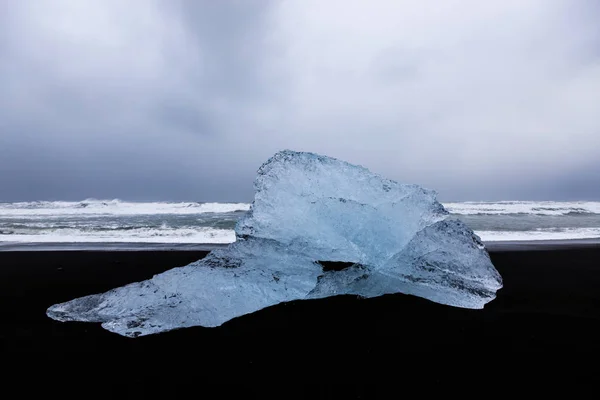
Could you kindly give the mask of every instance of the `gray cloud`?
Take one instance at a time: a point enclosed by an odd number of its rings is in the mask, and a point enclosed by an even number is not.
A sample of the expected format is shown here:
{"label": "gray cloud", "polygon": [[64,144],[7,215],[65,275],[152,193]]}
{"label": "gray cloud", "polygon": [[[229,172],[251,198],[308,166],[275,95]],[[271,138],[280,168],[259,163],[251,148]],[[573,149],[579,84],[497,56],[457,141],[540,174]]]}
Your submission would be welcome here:
{"label": "gray cloud", "polygon": [[45,2],[0,0],[0,201],[47,199],[118,198],[145,200],[248,201],[252,196],[252,181],[256,168],[275,151],[286,148],[322,153],[364,165],[395,180],[419,183],[438,190],[443,200],[599,198],[600,121],[596,116],[600,97],[600,30],[596,23],[600,10],[593,0],[518,0],[483,2],[473,0],[413,1],[303,0],[247,2],[233,1],[92,0],[81,2],[54,0]]}

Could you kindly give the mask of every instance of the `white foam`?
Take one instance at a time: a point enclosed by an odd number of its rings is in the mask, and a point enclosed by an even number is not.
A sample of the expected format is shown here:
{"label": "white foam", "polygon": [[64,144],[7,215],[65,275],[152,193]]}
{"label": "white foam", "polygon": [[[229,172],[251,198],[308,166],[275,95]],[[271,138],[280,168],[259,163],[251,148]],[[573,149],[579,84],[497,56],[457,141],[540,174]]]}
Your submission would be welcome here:
{"label": "white foam", "polygon": [[[59,229],[27,234],[27,233],[6,235],[0,234],[0,242],[29,243],[151,243],[210,244],[227,244],[236,241],[234,230],[205,228],[200,227],[194,229],[190,228],[178,229],[150,229],[142,228],[125,231],[84,231],[76,229]],[[554,230],[519,231],[474,231],[485,242],[508,241],[557,240],[588,239],[600,239],[600,228],[575,228],[558,231]]]}
{"label": "white foam", "polygon": [[593,239],[600,238],[600,228],[570,228],[560,230],[542,229],[531,231],[474,231],[484,242],[509,241],[521,241],[544,240],[565,240],[588,239]]}
{"label": "white foam", "polygon": [[5,203],[0,203],[0,218],[23,218],[71,216],[103,216],[110,215],[117,216],[150,215],[168,214],[173,215],[183,215],[213,213],[229,213],[239,211],[246,211],[250,208],[250,204],[244,203],[206,203],[184,202],[175,203],[165,202],[128,202],[117,200],[98,200],[91,199],[78,202],[66,202],[62,201],[52,202],[43,201],[37,202]]}
{"label": "white foam", "polygon": [[107,230],[87,231],[71,228],[40,231],[34,234],[20,233],[6,235],[0,233],[0,241],[19,243],[141,243],[170,243],[193,244],[227,244],[235,241],[235,234],[233,230],[200,227],[196,228],[183,228],[173,229],[163,228],[159,229],[139,228],[128,230]]}
{"label": "white foam", "polygon": [[571,202],[562,202],[544,201],[540,202],[526,201],[502,201],[498,202],[477,202],[445,203],[444,205],[447,210],[453,214],[466,215],[496,215],[519,214],[525,214],[554,216],[578,213],[583,214],[600,214],[600,202],[587,202],[583,201]]}
{"label": "white foam", "polygon": [[[182,215],[212,213],[229,213],[239,211],[247,211],[251,205],[247,203],[214,203],[178,202],[131,202],[116,200],[101,200],[89,199],[78,202],[68,202],[62,201],[50,202],[46,201],[11,203],[0,203],[0,217],[9,218],[16,218],[42,216],[83,216],[114,215],[118,216],[135,215],[154,215],[161,214]],[[583,201],[571,202],[563,202],[543,201],[539,202],[527,201],[501,201],[497,202],[454,202],[444,203],[445,208],[453,214],[466,215],[494,215],[517,214],[552,215],[564,215],[576,213],[600,214],[600,202],[587,202]]]}
{"label": "white foam", "polygon": [[[165,221],[169,221],[169,215],[198,215],[199,226],[206,219],[206,214],[223,214],[224,219],[233,222],[238,215],[224,215],[230,213],[247,211],[251,205],[247,203],[148,202],[144,203],[115,200],[99,200],[89,199],[79,202],[49,201],[11,203],[0,203],[0,218],[9,224],[3,227],[0,223],[0,241],[17,242],[56,243],[117,243],[121,242],[142,243],[226,244],[235,241],[234,231],[229,229],[217,229],[205,226],[170,227],[166,223],[162,227],[123,229],[125,227],[143,223],[139,218],[134,221],[126,221],[126,217],[165,215]],[[600,202],[561,202],[502,201],[498,202],[468,202],[443,204],[452,214],[478,216],[526,215],[557,216],[573,214],[585,214],[595,217],[600,215]],[[600,238],[600,227],[560,229],[541,229],[529,231],[495,231],[483,230],[475,232],[485,241],[559,240]],[[215,215],[210,219],[222,217]]]}

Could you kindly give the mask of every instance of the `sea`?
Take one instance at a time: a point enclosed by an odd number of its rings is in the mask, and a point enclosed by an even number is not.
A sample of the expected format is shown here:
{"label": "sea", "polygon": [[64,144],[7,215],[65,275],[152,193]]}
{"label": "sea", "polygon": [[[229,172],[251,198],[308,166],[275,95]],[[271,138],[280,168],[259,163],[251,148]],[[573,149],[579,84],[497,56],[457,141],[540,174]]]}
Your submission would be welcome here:
{"label": "sea", "polygon": [[[0,250],[58,248],[63,249],[110,248],[142,249],[146,248],[209,249],[230,243],[235,241],[234,227],[237,221],[251,206],[247,203],[155,202],[133,202],[118,200],[104,200],[89,199],[81,201],[47,201],[0,203]],[[496,202],[449,202],[443,204],[453,217],[461,219],[485,242],[509,242],[585,239],[600,239],[600,202],[580,201],[567,202],[545,201],[500,201]]]}

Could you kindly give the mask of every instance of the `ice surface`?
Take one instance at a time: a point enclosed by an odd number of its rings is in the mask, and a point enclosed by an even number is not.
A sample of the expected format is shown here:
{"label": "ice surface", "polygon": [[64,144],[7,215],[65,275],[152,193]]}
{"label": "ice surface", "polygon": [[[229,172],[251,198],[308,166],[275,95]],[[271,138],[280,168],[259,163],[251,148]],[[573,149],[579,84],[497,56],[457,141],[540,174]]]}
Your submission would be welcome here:
{"label": "ice surface", "polygon": [[[56,320],[101,322],[103,327],[119,334],[133,337],[196,325],[216,327],[231,319],[281,302],[346,294],[370,297],[399,292],[423,297],[439,303],[465,308],[481,308],[495,297],[495,292],[502,287],[502,281],[479,238],[461,222],[450,219],[442,205],[436,201],[435,192],[413,185],[406,185],[382,178],[362,167],[317,154],[281,151],[262,165],[255,181],[255,199],[250,209],[239,221],[236,227],[237,241],[225,248],[213,251],[205,258],[187,266],[170,270],[148,280],[53,306],[48,309],[48,315]],[[323,271],[322,261],[347,262],[349,266],[339,271]]]}

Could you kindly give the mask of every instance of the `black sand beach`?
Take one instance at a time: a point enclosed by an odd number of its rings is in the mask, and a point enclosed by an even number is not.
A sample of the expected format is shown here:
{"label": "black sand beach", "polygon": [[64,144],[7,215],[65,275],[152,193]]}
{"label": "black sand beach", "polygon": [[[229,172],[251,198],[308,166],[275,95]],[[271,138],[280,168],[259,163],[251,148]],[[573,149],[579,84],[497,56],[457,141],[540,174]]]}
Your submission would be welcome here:
{"label": "black sand beach", "polygon": [[[489,254],[504,280],[504,287],[484,310],[468,310],[449,307],[411,296],[393,295],[370,299],[361,299],[351,296],[283,304],[235,319],[218,328],[193,328],[133,339],[121,337],[103,330],[98,324],[55,322],[44,313],[50,305],[148,278],[167,269],[185,265],[204,256],[203,251],[52,251],[0,252],[0,347],[5,360],[11,355],[28,361],[29,366],[21,377],[35,383],[42,379],[70,379],[79,374],[84,377],[76,380],[92,385],[101,378],[104,387],[133,391],[156,390],[157,386],[170,387],[183,371],[201,375],[204,381],[223,375],[238,377],[267,369],[280,372],[303,366],[353,374],[358,369],[390,363],[398,368],[415,357],[404,353],[416,352],[420,358],[431,359],[432,354],[453,354],[445,359],[446,366],[456,360],[471,361],[486,371],[510,352],[537,352],[552,357],[569,352],[587,355],[600,349],[600,247],[593,245],[560,245],[521,250],[498,246]],[[572,380],[593,376],[598,367],[592,366],[584,376],[565,364],[559,375]],[[433,377],[440,384],[440,373],[418,373],[413,370],[411,381],[419,377],[424,381]],[[89,369],[102,367],[105,376],[89,373]],[[451,370],[441,376],[451,376]],[[189,368],[186,360],[193,360]]]}

